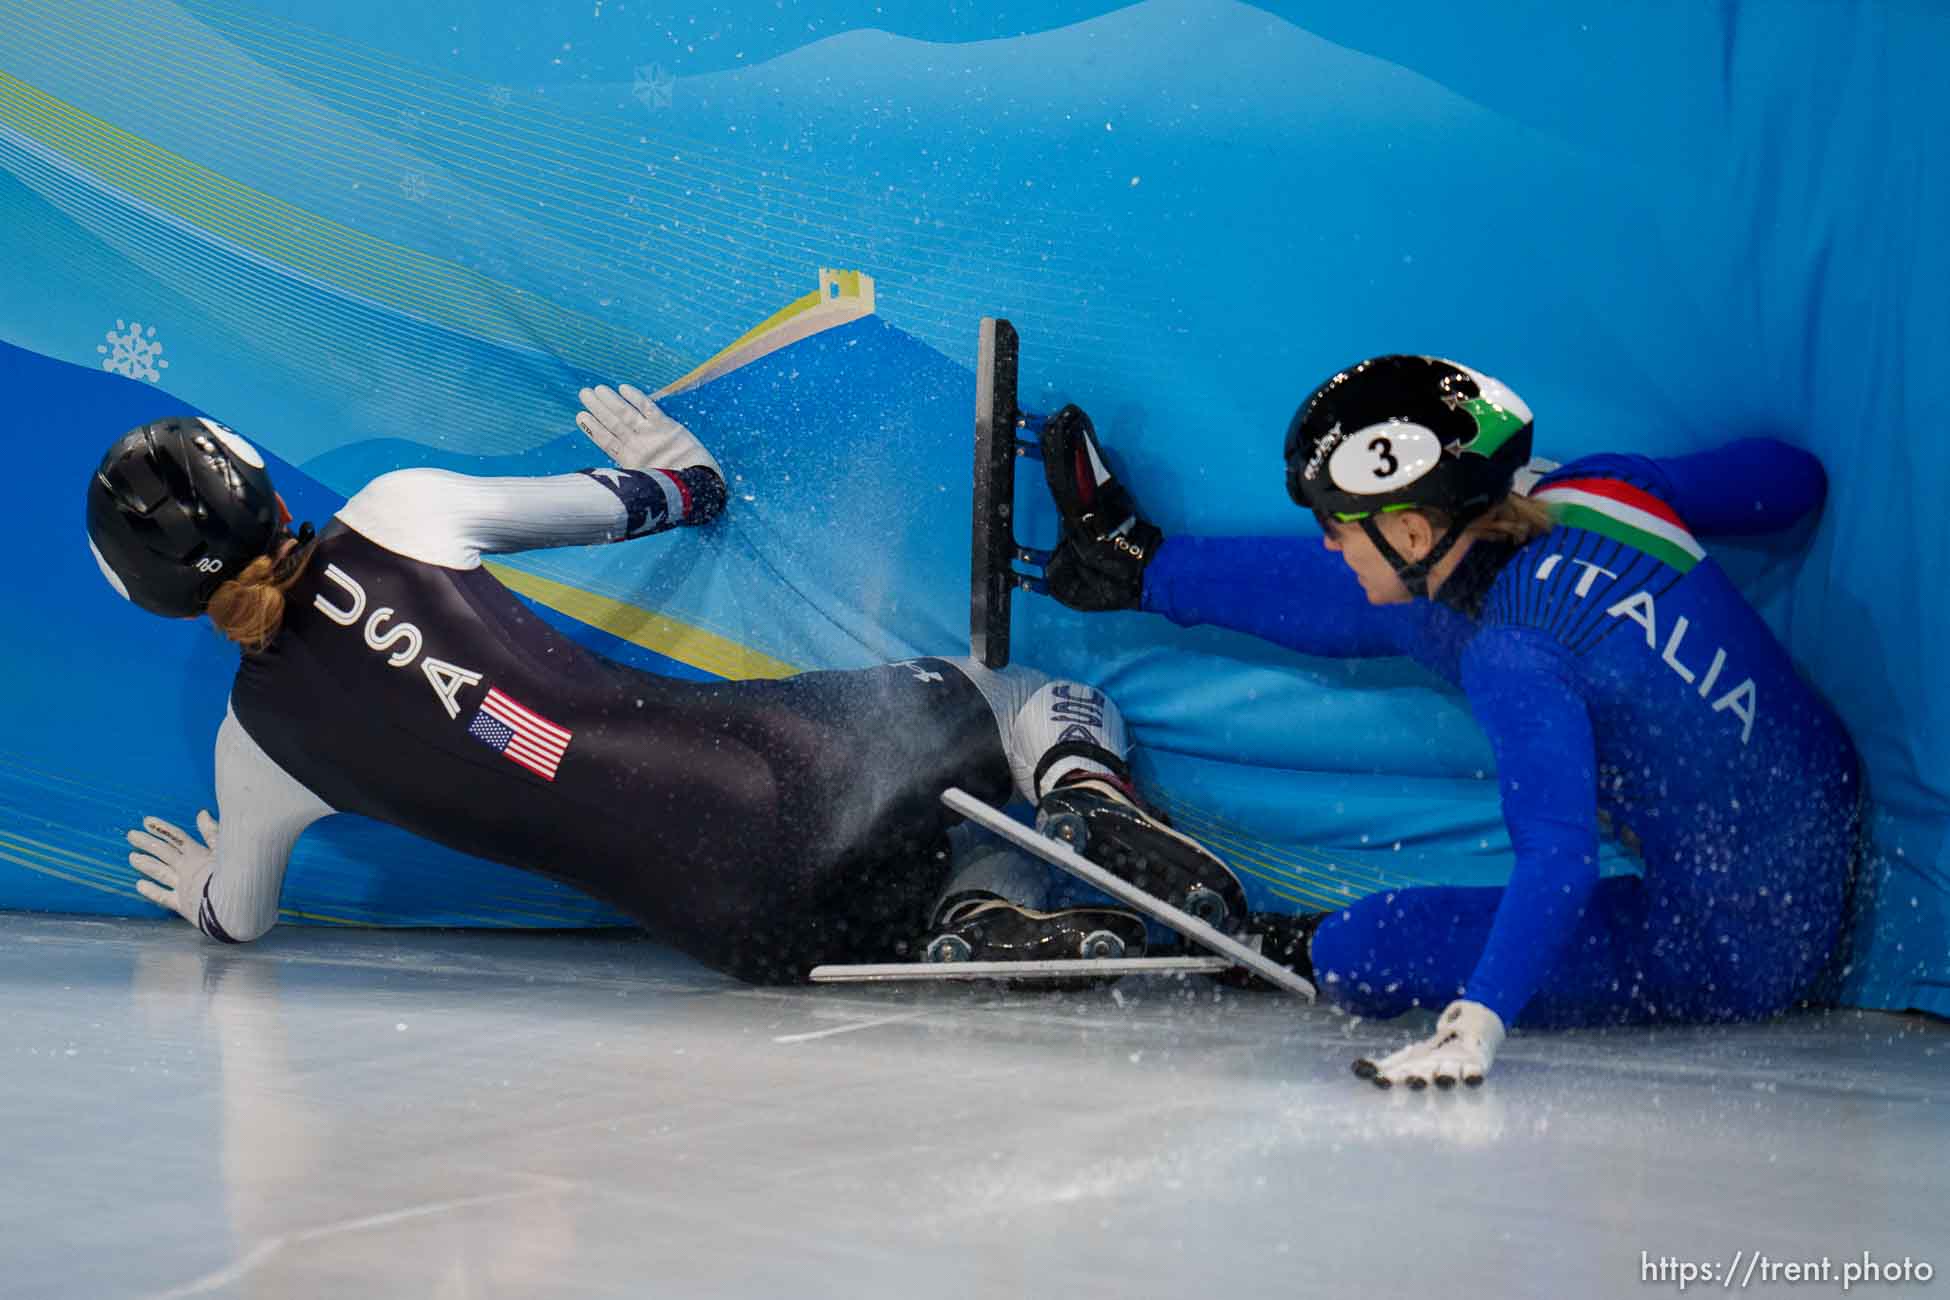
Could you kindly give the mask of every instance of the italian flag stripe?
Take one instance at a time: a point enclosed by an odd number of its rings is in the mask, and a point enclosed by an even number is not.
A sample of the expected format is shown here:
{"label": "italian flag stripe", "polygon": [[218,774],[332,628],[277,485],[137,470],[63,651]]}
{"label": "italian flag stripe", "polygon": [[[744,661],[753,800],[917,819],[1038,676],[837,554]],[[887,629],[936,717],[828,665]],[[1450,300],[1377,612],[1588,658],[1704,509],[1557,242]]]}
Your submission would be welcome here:
{"label": "italian flag stripe", "polygon": [[1669,506],[1639,489],[1617,480],[1593,478],[1558,480],[1534,491],[1532,497],[1547,506],[1562,525],[1590,530],[1643,551],[1682,573],[1688,571],[1706,556],[1703,549]]}
{"label": "italian flag stripe", "polygon": [[1557,480],[1547,485],[1542,491],[1550,492],[1572,490],[1614,501],[1662,520],[1674,529],[1686,531],[1683,521],[1666,503],[1638,488],[1620,480],[1586,477]]}

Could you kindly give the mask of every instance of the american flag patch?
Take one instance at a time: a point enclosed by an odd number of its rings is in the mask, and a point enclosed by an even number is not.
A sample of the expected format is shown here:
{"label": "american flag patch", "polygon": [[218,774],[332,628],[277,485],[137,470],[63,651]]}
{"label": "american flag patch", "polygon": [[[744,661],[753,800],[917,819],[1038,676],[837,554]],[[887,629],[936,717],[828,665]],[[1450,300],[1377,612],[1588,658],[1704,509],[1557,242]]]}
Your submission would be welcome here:
{"label": "american flag patch", "polygon": [[516,763],[551,781],[572,738],[572,732],[535,713],[492,686],[468,727],[469,734]]}

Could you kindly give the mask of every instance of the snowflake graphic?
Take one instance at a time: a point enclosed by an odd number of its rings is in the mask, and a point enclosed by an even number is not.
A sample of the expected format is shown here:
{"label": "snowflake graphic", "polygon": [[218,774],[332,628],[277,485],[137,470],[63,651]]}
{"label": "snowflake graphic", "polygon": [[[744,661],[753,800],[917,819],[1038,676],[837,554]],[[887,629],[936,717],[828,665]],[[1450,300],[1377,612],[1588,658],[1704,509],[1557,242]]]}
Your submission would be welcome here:
{"label": "snowflake graphic", "polygon": [[105,371],[150,382],[159,381],[161,369],[168,368],[171,363],[161,358],[165,345],[155,340],[154,326],[145,327],[139,322],[128,322],[118,318],[116,322],[117,329],[106,332],[104,344],[97,345],[96,351],[104,356],[100,364]]}
{"label": "snowflake graphic", "polygon": [[496,85],[489,88],[487,97],[492,106],[496,108],[507,108],[512,100],[512,89],[505,85]]}
{"label": "snowflake graphic", "polygon": [[400,185],[402,193],[407,200],[414,202],[421,202],[426,198],[430,190],[424,175],[417,171],[408,171],[401,176]]}
{"label": "snowflake graphic", "polygon": [[658,64],[645,64],[635,69],[632,94],[645,107],[653,110],[671,107],[673,103],[675,80],[674,76]]}
{"label": "snowflake graphic", "polygon": [[397,118],[400,128],[407,133],[415,133],[423,126],[426,120],[426,113],[422,110],[415,108],[403,108],[398,111]]}

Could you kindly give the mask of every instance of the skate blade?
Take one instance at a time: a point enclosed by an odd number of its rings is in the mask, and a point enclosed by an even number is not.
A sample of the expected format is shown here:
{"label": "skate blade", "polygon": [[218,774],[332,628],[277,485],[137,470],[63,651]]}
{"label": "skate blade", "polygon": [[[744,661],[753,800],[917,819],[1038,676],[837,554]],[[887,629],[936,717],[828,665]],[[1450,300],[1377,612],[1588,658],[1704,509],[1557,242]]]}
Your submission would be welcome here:
{"label": "skate blade", "polygon": [[972,557],[971,656],[991,669],[1000,669],[1010,661],[1011,596],[1019,580],[1012,565],[1018,549],[1012,527],[1015,469],[1019,338],[1006,319],[982,318],[979,331],[976,395]]}
{"label": "skate blade", "polygon": [[1141,975],[1221,974],[1236,964],[1223,957],[1140,957],[1136,958],[1085,958],[1015,961],[926,962],[821,965],[812,969],[809,980],[819,983],[920,981],[925,980],[1018,980],[1104,978]]}

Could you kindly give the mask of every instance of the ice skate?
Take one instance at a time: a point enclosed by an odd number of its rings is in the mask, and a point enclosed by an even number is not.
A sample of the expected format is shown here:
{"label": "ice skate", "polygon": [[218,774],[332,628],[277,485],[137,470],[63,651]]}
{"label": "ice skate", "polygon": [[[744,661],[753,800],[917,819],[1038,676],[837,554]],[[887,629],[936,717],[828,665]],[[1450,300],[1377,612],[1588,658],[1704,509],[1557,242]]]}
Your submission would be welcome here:
{"label": "ice skate", "polygon": [[1042,833],[1063,842],[1127,882],[1227,934],[1241,931],[1248,914],[1244,888],[1222,861],[1191,838],[1171,828],[1160,815],[1146,808],[1121,780],[1103,773],[1083,770],[1068,774],[1039,801],[1036,824]]}
{"label": "ice skate", "polygon": [[[1215,973],[1230,964],[1244,967],[1273,985],[1310,1003],[1317,997],[1313,984],[1287,967],[1261,954],[1258,937],[1235,938],[1080,854],[1065,839],[1039,833],[962,790],[950,787],[941,794],[943,804],[973,823],[1178,933],[1215,957],[1146,957],[1092,965],[1093,973],[1110,974],[1113,966],[1141,966],[1157,974],[1172,971]],[[1088,834],[1085,804],[1095,801],[1106,807],[1115,801],[1094,791],[1079,790],[1060,812],[1072,820],[1064,824],[1074,833]],[[948,972],[967,969],[976,963],[921,963],[907,968]],[[1148,835],[1181,839],[1169,830],[1146,830]],[[1134,811],[1122,814],[1133,825],[1140,820]],[[1170,850],[1175,859],[1187,852],[1181,845]],[[1001,963],[981,963],[991,971]],[[1068,783],[1059,778],[1058,790]],[[1099,776],[1079,780],[1104,780]]]}
{"label": "ice skate", "polygon": [[1045,961],[1071,959],[1114,959],[1144,956],[1146,948],[1146,926],[1141,916],[1129,910],[1109,907],[1074,908],[1056,911],[1037,911],[994,895],[978,894],[951,900],[943,909],[935,930],[923,954],[928,962],[995,961]]}
{"label": "ice skate", "polygon": [[[1258,937],[1261,955],[1310,982],[1316,977],[1310,953],[1312,936],[1329,913],[1292,914],[1280,913],[1254,913],[1247,919],[1246,929]],[[1222,982],[1238,988],[1262,990],[1277,987],[1261,975],[1242,967],[1235,967],[1219,977]]]}

